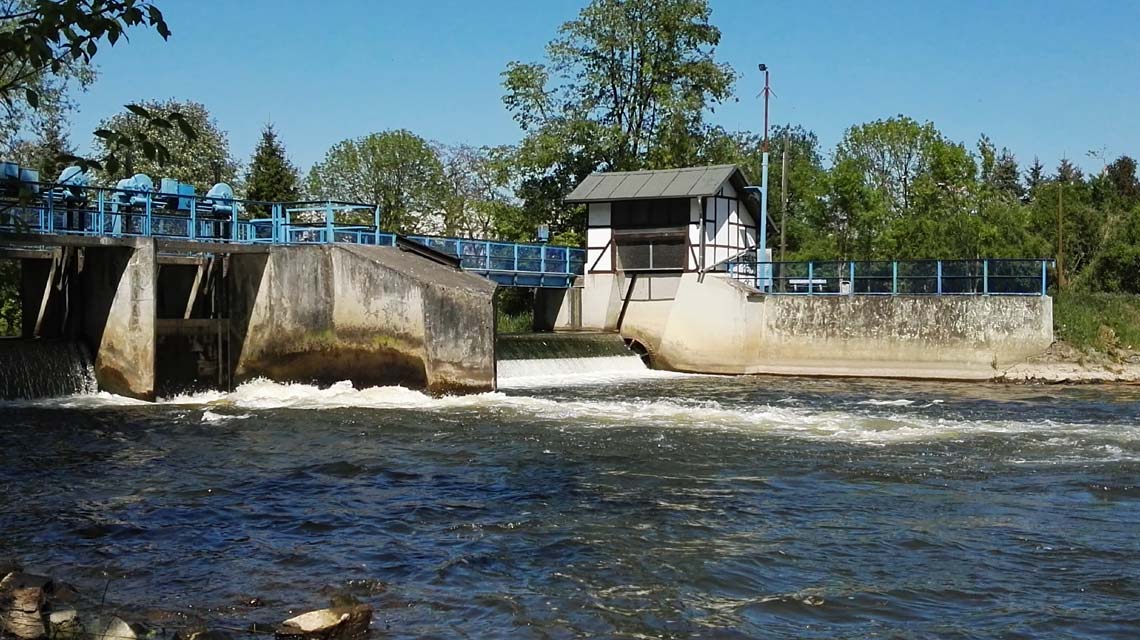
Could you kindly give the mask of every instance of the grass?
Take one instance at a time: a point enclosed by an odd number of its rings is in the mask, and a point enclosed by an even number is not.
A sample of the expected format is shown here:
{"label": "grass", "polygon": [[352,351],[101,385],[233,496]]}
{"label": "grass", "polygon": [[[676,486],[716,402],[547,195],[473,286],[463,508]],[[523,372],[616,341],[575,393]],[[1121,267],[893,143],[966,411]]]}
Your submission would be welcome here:
{"label": "grass", "polygon": [[499,308],[496,312],[498,317],[496,328],[498,334],[511,334],[528,333],[532,332],[533,324],[533,311],[528,311],[512,314],[506,313]]}
{"label": "grass", "polygon": [[1054,327],[1056,336],[1078,349],[1110,352],[1119,349],[1140,350],[1140,295],[1066,292],[1054,297]]}

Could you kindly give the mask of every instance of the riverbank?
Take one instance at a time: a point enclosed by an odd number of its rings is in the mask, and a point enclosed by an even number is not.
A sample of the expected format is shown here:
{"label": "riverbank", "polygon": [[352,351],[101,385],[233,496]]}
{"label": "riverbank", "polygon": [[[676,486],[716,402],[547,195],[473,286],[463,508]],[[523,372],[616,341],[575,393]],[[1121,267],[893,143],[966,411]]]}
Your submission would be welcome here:
{"label": "riverbank", "polygon": [[1056,342],[1042,354],[1005,370],[997,380],[1012,382],[1080,383],[1140,383],[1140,302],[1140,296],[1127,294],[1075,293],[1070,292],[1054,296],[1054,322]]}
{"label": "riverbank", "polygon": [[1040,355],[1006,369],[994,379],[1000,382],[1028,382],[1084,384],[1099,383],[1140,383],[1140,353],[1129,349],[1116,349],[1112,352],[1104,352],[1091,348],[1081,349],[1063,340],[1055,343],[1046,351]]}

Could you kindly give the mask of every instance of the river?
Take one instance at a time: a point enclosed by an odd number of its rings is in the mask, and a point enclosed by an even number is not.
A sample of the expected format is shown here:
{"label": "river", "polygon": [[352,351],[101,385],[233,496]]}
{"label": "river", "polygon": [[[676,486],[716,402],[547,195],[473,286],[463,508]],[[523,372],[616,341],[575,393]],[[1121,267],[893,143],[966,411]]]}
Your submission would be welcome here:
{"label": "river", "polygon": [[396,637],[624,638],[1135,637],[1140,634],[1140,388],[1060,387],[615,373],[593,377],[520,381],[495,394],[435,399],[401,388],[326,389],[254,381],[229,394],[207,393],[148,405],[99,394],[3,405],[0,432],[0,555],[75,584],[85,596],[139,611],[181,612],[166,619],[172,626],[194,620],[237,629],[326,605],[331,594],[350,593],[375,607],[374,628]]}

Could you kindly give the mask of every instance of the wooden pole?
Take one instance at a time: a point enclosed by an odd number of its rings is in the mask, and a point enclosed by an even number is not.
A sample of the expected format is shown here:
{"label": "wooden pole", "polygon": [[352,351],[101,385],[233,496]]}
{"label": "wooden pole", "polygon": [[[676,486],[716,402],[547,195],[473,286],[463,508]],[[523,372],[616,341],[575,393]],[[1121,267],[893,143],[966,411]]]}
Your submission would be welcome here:
{"label": "wooden pole", "polygon": [[1057,234],[1057,276],[1058,290],[1064,289],[1066,285],[1064,267],[1063,244],[1063,192],[1064,182],[1059,177],[1058,184]]}

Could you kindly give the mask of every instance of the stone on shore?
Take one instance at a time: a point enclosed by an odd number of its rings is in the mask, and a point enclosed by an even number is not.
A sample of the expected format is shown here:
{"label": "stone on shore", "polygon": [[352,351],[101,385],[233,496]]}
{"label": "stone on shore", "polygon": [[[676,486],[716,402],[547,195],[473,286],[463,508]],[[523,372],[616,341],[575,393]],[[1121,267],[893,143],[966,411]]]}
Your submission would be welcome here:
{"label": "stone on shore", "polygon": [[52,582],[50,578],[17,572],[13,572],[4,577],[0,584],[0,599],[4,603],[0,609],[3,613],[3,629],[21,640],[37,640],[47,635],[43,609],[52,590]]}
{"label": "stone on shore", "polygon": [[92,627],[90,637],[93,640],[137,640],[143,633],[143,628],[139,625],[133,625],[116,616],[111,617],[97,621]]}
{"label": "stone on shore", "polygon": [[368,632],[373,610],[367,605],[357,604],[312,611],[286,620],[277,630],[275,635],[278,640],[356,640],[365,636]]}
{"label": "stone on shore", "polygon": [[84,637],[84,629],[79,617],[78,612],[74,609],[65,609],[52,612],[48,617],[48,629],[50,640],[78,640]]}
{"label": "stone on shore", "polygon": [[209,629],[199,629],[188,632],[184,635],[180,634],[176,636],[179,640],[233,640],[233,636],[229,633],[224,631]]}

